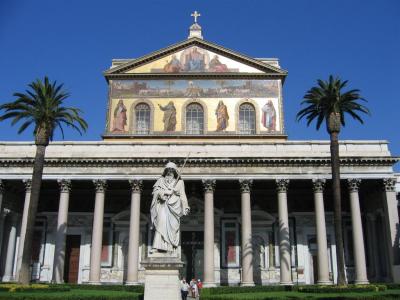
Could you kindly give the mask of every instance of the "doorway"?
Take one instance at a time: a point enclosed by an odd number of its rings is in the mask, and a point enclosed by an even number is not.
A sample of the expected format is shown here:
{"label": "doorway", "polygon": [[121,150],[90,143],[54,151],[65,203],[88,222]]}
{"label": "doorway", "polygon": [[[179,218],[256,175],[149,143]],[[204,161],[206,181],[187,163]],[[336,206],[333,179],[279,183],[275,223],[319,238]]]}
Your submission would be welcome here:
{"label": "doorway", "polygon": [[181,246],[182,260],[185,264],[182,271],[181,276],[185,278],[189,281],[193,278],[195,278],[203,280],[204,252],[204,235],[203,231],[182,231],[181,236]]}
{"label": "doorway", "polygon": [[79,235],[67,235],[66,242],[65,262],[64,273],[64,281],[68,283],[78,283],[79,267],[80,250],[81,236]]}

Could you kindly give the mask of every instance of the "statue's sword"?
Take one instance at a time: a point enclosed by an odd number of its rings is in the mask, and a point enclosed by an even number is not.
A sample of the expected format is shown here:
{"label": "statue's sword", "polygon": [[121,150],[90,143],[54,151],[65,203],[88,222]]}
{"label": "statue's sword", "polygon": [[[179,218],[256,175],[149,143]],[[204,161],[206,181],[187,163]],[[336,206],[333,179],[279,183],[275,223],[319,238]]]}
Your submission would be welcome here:
{"label": "statue's sword", "polygon": [[177,179],[174,185],[174,189],[175,188],[178,182],[181,178],[181,176],[183,169],[184,169],[189,157],[191,153],[190,151],[184,161],[184,163],[180,171],[179,172],[178,178]]}

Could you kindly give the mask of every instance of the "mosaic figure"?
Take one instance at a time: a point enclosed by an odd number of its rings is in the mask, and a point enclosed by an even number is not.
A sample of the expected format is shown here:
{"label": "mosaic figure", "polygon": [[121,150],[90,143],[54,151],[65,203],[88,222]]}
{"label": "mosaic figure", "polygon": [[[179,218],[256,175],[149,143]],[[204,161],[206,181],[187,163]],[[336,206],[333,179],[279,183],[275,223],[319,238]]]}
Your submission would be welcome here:
{"label": "mosaic figure", "polygon": [[123,102],[123,100],[119,100],[119,101],[116,108],[115,107],[114,114],[113,127],[112,132],[125,132],[125,127],[127,124],[127,109]]}
{"label": "mosaic figure", "polygon": [[275,131],[276,131],[276,111],[273,104],[271,100],[268,100],[266,104],[262,107],[262,122],[263,126],[269,130],[270,132]]}
{"label": "mosaic figure", "polygon": [[228,116],[227,106],[222,102],[224,101],[219,101],[218,105],[215,112],[217,119],[217,127],[216,131],[221,131],[225,130],[228,126],[229,114]]}
{"label": "mosaic figure", "polygon": [[164,111],[163,121],[164,125],[164,131],[167,132],[171,132],[175,131],[176,127],[176,109],[172,100],[165,106],[161,106],[159,103],[159,108],[163,111]]}

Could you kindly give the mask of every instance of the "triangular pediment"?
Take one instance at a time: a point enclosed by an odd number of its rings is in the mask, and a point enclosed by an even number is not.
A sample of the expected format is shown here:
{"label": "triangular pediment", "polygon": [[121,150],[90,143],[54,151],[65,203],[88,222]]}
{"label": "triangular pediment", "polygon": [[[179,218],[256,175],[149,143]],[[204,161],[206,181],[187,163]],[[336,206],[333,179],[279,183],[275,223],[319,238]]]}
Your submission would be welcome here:
{"label": "triangular pediment", "polygon": [[286,76],[287,72],[277,67],[256,59],[251,58],[236,52],[197,38],[192,38],[185,41],[157,51],[137,59],[123,61],[115,65],[104,73],[106,77],[113,75],[146,74],[200,74],[208,73],[227,74],[265,74],[281,76]]}

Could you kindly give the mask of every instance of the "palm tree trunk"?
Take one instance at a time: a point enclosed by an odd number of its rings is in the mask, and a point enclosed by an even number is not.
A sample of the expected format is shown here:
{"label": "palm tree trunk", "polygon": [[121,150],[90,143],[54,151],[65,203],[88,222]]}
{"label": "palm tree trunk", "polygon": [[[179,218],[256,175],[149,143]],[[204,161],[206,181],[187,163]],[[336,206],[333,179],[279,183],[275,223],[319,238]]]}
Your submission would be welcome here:
{"label": "palm tree trunk", "polygon": [[44,164],[46,145],[41,145],[37,144],[36,152],[33,169],[32,180],[32,186],[27,221],[27,225],[25,239],[23,249],[21,265],[19,276],[19,282],[22,284],[29,284],[31,279],[31,274],[30,270],[32,251],[32,242],[34,233],[34,229],[38,205],[40,193]]}
{"label": "palm tree trunk", "polygon": [[346,285],[345,267],[344,250],[343,242],[342,225],[341,195],[340,178],[340,168],[339,149],[338,138],[339,132],[335,131],[330,133],[330,146],[331,158],[332,180],[332,184],[334,207],[334,226],[335,230],[336,250],[337,261],[338,277],[337,281],[338,285]]}

